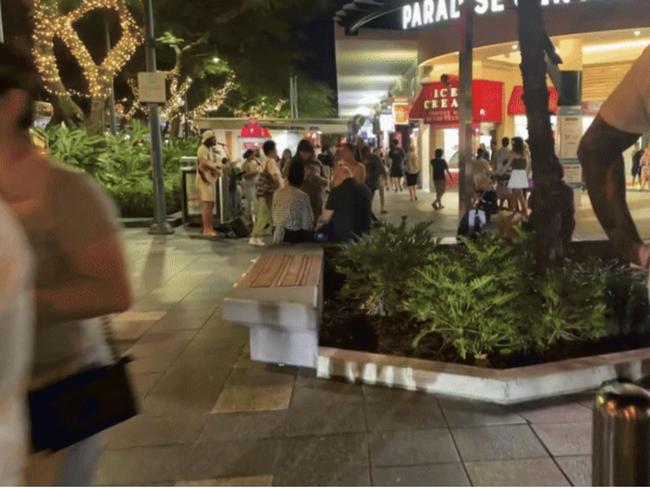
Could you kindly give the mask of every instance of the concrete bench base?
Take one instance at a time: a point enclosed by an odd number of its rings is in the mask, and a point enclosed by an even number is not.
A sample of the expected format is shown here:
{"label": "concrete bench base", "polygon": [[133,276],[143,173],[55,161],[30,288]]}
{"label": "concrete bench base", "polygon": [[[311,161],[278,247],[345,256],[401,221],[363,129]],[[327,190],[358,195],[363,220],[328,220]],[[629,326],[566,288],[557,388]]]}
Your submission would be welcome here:
{"label": "concrete bench base", "polygon": [[319,249],[291,254],[269,253],[261,257],[224,300],[223,319],[250,328],[250,341],[251,359],[262,362],[290,365],[315,369],[317,364],[319,331],[323,304],[323,251]]}
{"label": "concrete bench base", "polygon": [[283,364],[315,369],[316,360],[318,353],[318,330],[306,331],[305,332],[280,330],[265,327],[252,327],[250,331],[250,347],[252,360],[266,363]]}

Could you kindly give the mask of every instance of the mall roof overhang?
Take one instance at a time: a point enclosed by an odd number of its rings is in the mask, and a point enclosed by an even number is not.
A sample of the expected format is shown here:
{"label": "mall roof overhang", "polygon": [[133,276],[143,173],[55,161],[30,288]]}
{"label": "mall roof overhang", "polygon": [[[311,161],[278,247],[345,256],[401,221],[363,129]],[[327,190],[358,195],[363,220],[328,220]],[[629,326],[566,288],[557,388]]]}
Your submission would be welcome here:
{"label": "mall roof overhang", "polygon": [[408,2],[405,0],[355,0],[344,5],[342,9],[337,12],[335,16],[335,20],[340,26],[344,27],[347,35],[357,35],[360,29],[368,25],[384,28],[399,28],[394,21],[387,20],[386,17],[400,11],[403,6]]}

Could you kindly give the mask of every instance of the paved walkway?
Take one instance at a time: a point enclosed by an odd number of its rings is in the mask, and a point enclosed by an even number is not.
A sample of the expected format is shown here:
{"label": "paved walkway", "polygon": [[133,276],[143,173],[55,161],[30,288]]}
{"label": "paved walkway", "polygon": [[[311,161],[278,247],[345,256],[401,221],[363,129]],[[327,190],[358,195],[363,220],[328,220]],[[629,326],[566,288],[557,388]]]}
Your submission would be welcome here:
{"label": "paved walkway", "polygon": [[[316,380],[307,370],[261,366],[248,360],[247,330],[221,321],[220,307],[225,293],[249,266],[257,251],[241,241],[210,242],[191,239],[182,231],[169,238],[152,238],[143,231],[131,230],[124,233],[137,300],[133,309],[117,318],[115,324],[121,347],[136,358],[131,367],[143,414],[109,432],[94,483],[104,485],[410,485],[587,485],[590,481],[591,424],[590,395],[508,409],[428,395]],[[437,215],[440,231],[453,234],[456,221],[451,209]],[[390,215],[395,220],[408,206],[405,195],[391,196]],[[428,200],[420,203],[421,212],[409,212],[415,219],[433,216]]]}

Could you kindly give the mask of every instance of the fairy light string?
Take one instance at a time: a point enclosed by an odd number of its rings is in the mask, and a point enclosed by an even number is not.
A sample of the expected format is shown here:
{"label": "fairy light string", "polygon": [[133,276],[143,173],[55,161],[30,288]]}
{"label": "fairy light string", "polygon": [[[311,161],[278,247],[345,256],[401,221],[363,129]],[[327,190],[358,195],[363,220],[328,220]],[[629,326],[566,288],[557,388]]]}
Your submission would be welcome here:
{"label": "fairy light string", "polygon": [[[110,94],[114,77],[118,74],[144,41],[144,32],[131,15],[124,0],[83,0],[79,6],[63,16],[59,10],[58,3],[45,0],[35,0],[33,20],[33,57],[45,87],[51,94],[59,97],[72,96],[84,98],[105,98]],[[98,9],[111,10],[117,13],[122,35],[118,42],[106,56],[100,65],[95,64],[90,53],[74,28],[74,24],[91,12]],[[61,40],[78,63],[87,84],[88,92],[67,89],[63,84],[54,51],[54,42],[57,38]]]}

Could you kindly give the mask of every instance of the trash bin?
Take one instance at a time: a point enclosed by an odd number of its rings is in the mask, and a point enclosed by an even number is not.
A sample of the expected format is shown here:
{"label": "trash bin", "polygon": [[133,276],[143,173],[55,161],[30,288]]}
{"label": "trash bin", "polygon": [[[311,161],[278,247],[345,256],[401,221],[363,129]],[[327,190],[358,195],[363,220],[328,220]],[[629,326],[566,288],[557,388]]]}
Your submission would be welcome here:
{"label": "trash bin", "polygon": [[593,486],[648,486],[650,482],[650,392],[631,383],[620,382],[604,386],[597,394],[593,422]]}

